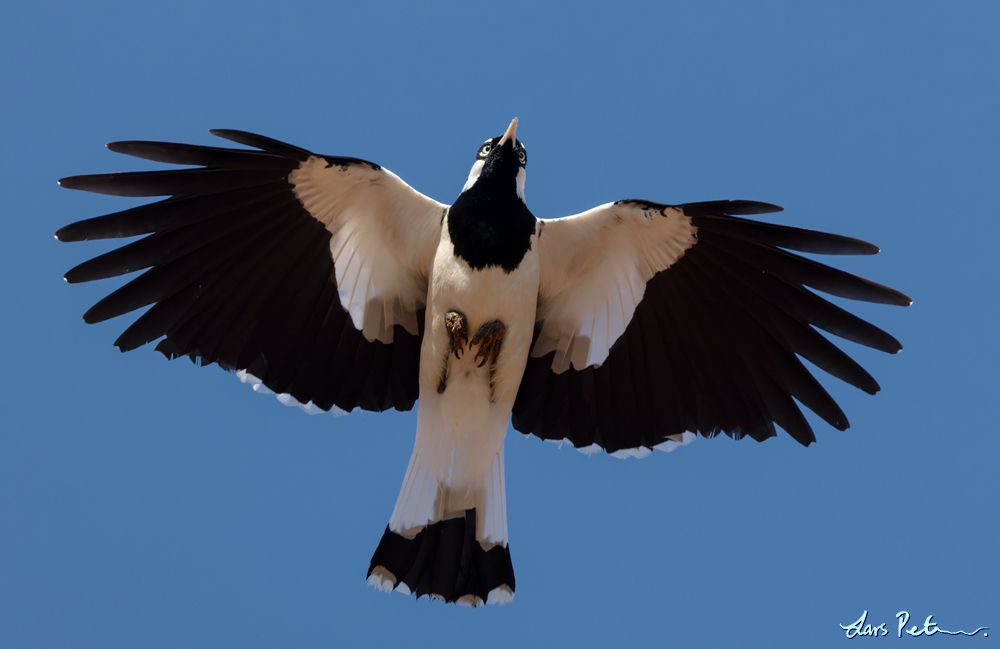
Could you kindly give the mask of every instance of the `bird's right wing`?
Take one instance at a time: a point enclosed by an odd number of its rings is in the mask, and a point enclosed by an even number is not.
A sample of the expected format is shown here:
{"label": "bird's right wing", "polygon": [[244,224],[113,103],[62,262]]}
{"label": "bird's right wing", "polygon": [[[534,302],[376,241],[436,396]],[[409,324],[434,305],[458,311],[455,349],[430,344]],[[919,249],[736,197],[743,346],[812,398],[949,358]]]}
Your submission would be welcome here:
{"label": "bird's right wing", "polygon": [[107,145],[114,151],[154,161],[199,166],[180,170],[74,176],[59,180],[63,187],[120,196],[169,196],[166,200],[65,226],[55,234],[61,242],[150,235],[75,267],[65,277],[73,284],[149,269],[95,305],[83,318],[92,324],[153,304],[115,343],[124,352],[165,336],[156,348],[170,358],[185,355],[204,364],[216,362],[312,409],[410,409],[416,399],[420,340],[428,274],[447,207],[415,191],[390,171],[360,159],[316,155],[297,147],[241,131],[217,130],[214,134],[260,150],[231,149],[146,141],[115,142]]}

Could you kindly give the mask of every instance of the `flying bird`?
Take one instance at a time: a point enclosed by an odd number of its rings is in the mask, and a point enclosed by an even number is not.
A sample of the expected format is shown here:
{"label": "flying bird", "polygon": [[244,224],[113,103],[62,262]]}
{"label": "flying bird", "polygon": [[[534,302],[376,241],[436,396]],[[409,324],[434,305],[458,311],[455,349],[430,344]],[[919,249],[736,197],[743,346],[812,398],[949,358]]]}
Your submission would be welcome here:
{"label": "flying bird", "polygon": [[884,352],[897,353],[902,347],[891,335],[820,297],[815,291],[850,299],[905,306],[912,300],[895,290],[794,254],[871,255],[879,248],[858,239],[741,218],[782,210],[773,204],[744,200],[670,204],[625,199],[564,218],[538,219],[525,202],[526,147],[516,137],[516,117],[504,134],[481,144],[465,184],[451,206],[427,197],[378,164],[355,158],[321,155],[265,137],[235,130],[211,130],[212,134],[251,148],[223,148],[148,141],[113,142],[108,149],[135,157],[190,167],[176,170],[72,176],[59,181],[63,187],[118,196],[166,196],[164,200],[68,225],[55,234],[60,241],[147,236],[71,269],[64,277],[71,284],[146,270],[88,310],[83,319],[92,324],[152,305],[114,343],[125,352],[159,339],[156,351],[235,371],[242,380],[308,412],[409,410],[418,403],[416,441],[394,510],[367,571],[370,585],[466,604],[507,603],[516,591],[505,512],[504,442],[507,426],[543,439],[567,441],[580,450],[640,457],[718,433],[761,441],[776,435],[776,424],[805,446],[816,439],[796,400],[838,430],[848,428],[847,416],[797,357],[872,395],[880,389],[874,378],[816,329]]}

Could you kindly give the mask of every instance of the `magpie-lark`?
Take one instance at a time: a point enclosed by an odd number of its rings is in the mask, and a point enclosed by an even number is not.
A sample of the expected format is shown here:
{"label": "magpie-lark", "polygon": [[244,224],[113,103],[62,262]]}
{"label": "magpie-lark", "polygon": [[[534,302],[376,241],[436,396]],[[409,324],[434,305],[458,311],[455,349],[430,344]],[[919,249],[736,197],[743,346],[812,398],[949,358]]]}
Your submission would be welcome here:
{"label": "magpie-lark", "polygon": [[181,356],[236,371],[242,380],[306,411],[411,409],[419,400],[416,442],[395,508],[367,571],[370,584],[471,605],[510,601],[516,588],[508,544],[504,488],[504,436],[509,421],[520,432],[619,457],[640,457],[721,433],[763,441],[780,427],[805,446],[816,438],[794,399],[840,430],[849,427],[845,414],[796,356],[873,395],[880,387],[870,375],[816,329],[889,353],[902,348],[892,336],[818,296],[816,291],[850,299],[906,306],[912,301],[899,292],[794,254],[869,255],[879,249],[855,238],[748,220],[744,216],[781,211],[773,204],[742,200],[669,205],[642,200],[618,200],[566,218],[539,220],[524,202],[526,149],[516,138],[516,118],[504,134],[481,145],[466,183],[450,208],[417,192],[386,168],[361,159],[322,155],[247,132],[215,129],[212,133],[253,149],[132,141],[110,143],[112,152],[191,167],[179,170],[75,176],[60,180],[63,187],[120,196],[166,196],[164,200],[66,226],[55,234],[61,242],[147,235],[68,271],[71,284],[146,270],[92,307],[83,318],[92,324],[151,305],[114,343],[124,352],[158,339],[156,349],[172,359]]}

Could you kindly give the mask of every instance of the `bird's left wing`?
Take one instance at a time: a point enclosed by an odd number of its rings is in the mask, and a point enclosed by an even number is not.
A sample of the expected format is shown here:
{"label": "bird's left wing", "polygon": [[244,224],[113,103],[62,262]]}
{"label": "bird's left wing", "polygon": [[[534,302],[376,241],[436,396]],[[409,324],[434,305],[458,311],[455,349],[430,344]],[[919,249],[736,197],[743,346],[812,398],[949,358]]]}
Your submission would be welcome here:
{"label": "bird's left wing", "polygon": [[170,358],[182,356],[243,371],[270,389],[314,409],[408,409],[417,398],[417,368],[427,278],[447,207],[417,192],[391,172],[375,164],[354,158],[322,156],[272,139],[240,131],[216,130],[214,134],[260,150],[232,149],[147,141],[114,142],[107,146],[114,151],[154,161],[198,167],[178,170],[75,176],[59,180],[63,187],[119,196],[169,196],[166,200],[69,225],[55,233],[61,242],[149,235],[78,266],[65,275],[72,284],[149,269],[90,309],[83,319],[98,322],[153,304],[115,343],[123,352],[165,336],[156,348]]}
{"label": "bird's left wing", "polygon": [[656,446],[682,439],[683,433],[750,435],[759,440],[773,435],[775,422],[805,445],[814,440],[811,429],[793,401],[793,396],[840,430],[849,425],[842,411],[795,355],[870,393],[879,390],[871,376],[812,327],[888,352],[901,349],[893,337],[815,295],[805,287],[852,299],[903,305],[911,300],[897,291],[795,255],[787,249],[822,254],[873,254],[879,249],[863,241],[831,234],[752,221],[736,216],[781,211],[776,205],[749,201],[720,201],[672,206],[631,199],[601,206],[575,216],[539,222],[540,283],[535,341],[513,412],[514,428],[547,439],[567,439],[575,445],[640,455]]}

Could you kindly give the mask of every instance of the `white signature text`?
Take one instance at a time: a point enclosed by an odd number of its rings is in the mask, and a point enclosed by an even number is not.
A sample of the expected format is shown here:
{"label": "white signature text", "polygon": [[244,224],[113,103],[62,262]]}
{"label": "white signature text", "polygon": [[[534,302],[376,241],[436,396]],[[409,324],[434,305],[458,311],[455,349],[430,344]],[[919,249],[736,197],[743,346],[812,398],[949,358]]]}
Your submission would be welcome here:
{"label": "white signature text", "polygon": [[[938,634],[975,636],[982,631],[984,637],[988,637],[988,627],[980,627],[970,633],[964,630],[952,631],[941,628],[933,620],[933,615],[927,615],[922,626],[915,625],[906,629],[910,619],[910,614],[906,611],[901,611],[896,614],[897,624],[897,637],[901,639],[904,633],[912,637],[927,636]],[[850,639],[860,636],[877,637],[883,637],[889,635],[885,622],[875,625],[867,622],[868,612],[866,609],[857,621],[848,625],[839,625],[846,633],[846,637]]]}

